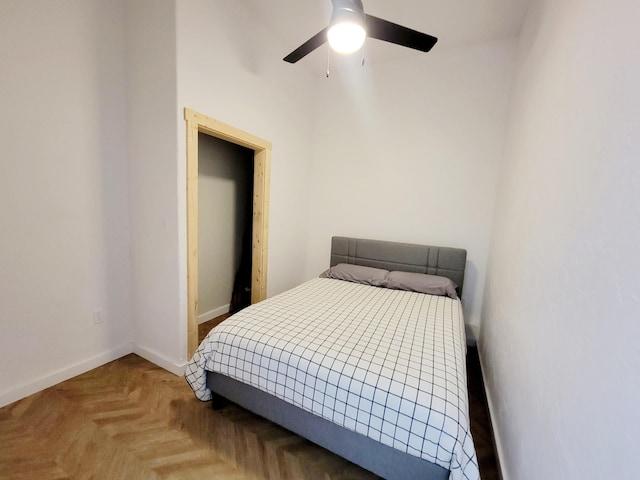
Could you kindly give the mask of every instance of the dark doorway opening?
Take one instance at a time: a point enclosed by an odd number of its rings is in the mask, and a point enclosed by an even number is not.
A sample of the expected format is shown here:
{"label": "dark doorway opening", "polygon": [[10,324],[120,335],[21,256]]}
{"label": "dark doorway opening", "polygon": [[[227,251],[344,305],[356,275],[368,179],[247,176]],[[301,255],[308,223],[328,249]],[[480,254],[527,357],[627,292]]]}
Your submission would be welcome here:
{"label": "dark doorway opening", "polygon": [[228,312],[234,313],[251,304],[252,243],[254,155],[254,150],[199,132],[198,180],[199,226],[198,240],[199,260],[199,323],[205,322]]}

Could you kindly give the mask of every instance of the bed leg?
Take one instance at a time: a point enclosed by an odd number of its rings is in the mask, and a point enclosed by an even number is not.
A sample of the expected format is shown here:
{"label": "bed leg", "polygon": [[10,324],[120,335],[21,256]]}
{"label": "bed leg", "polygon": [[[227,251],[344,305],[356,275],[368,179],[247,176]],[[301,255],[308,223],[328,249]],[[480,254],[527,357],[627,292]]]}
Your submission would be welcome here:
{"label": "bed leg", "polygon": [[227,399],[222,396],[215,393],[212,393],[212,399],[211,401],[213,410],[220,410],[230,403]]}

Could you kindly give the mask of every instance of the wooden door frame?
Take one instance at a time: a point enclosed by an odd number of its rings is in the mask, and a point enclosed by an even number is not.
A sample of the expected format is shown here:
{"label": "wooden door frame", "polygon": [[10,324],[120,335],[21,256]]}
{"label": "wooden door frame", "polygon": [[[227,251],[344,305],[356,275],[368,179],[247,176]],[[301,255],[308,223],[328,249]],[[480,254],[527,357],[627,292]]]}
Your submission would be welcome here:
{"label": "wooden door frame", "polygon": [[272,143],[185,107],[184,112],[187,129],[186,161],[187,223],[187,290],[188,318],[188,357],[192,356],[198,345],[198,132],[202,133],[254,150],[254,155],[252,265],[251,284],[251,302],[255,303],[266,299],[269,195],[271,148]]}

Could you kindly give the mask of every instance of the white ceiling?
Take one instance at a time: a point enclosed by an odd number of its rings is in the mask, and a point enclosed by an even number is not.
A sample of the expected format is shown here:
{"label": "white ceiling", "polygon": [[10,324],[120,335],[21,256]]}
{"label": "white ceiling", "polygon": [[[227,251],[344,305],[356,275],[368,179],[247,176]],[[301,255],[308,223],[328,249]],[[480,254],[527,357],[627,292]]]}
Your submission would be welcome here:
{"label": "white ceiling", "polygon": [[[518,35],[531,0],[363,0],[365,12],[401,25],[436,36],[439,40],[432,51],[439,51],[470,44],[481,43]],[[282,58],[312,36],[328,25],[331,13],[331,0],[244,0],[245,4],[264,22],[266,28],[274,32],[286,46]],[[366,64],[378,64],[412,56],[429,55],[373,39],[366,39]],[[326,69],[327,55],[326,44],[297,63],[315,71]]]}

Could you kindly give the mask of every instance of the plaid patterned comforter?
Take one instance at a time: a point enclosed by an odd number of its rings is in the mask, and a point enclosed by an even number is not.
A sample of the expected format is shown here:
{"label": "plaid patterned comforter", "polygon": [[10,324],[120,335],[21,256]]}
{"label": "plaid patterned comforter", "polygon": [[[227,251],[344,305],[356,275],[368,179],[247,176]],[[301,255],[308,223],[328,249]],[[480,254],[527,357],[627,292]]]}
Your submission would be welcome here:
{"label": "plaid patterned comforter", "polygon": [[461,303],[450,298],[382,288],[325,278],[317,278],[288,291],[242,310],[213,329],[199,347],[187,367],[186,378],[199,400],[210,400],[211,393],[206,386],[206,371],[218,372],[248,384],[339,425],[409,454],[428,460],[450,470],[450,480],[480,479],[469,423],[465,357],[466,345]]}

